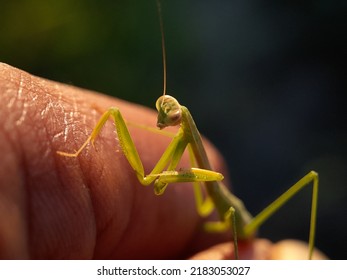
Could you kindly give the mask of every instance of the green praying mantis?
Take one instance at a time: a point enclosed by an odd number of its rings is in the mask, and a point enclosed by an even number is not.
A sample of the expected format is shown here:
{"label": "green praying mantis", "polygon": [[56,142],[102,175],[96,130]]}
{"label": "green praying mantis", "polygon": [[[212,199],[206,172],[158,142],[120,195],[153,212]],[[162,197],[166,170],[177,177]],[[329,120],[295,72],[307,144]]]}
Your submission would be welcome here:
{"label": "green praying mantis", "polygon": [[[146,186],[153,184],[155,195],[162,195],[169,183],[188,182],[193,183],[197,211],[202,217],[206,217],[216,210],[220,221],[205,222],[204,229],[210,232],[222,232],[228,230],[232,230],[235,256],[238,260],[238,240],[251,240],[255,235],[258,228],[273,214],[297,193],[306,186],[313,184],[309,237],[308,259],[312,258],[314,248],[318,192],[318,175],[315,171],[311,171],[291,187],[257,215],[253,217],[247,210],[242,201],[233,194],[229,190],[222,182],[223,175],[212,170],[200,133],[188,109],[180,104],[174,97],[166,94],[166,57],[162,15],[159,0],[157,0],[160,25],[162,37],[163,74],[163,93],[156,102],[156,108],[158,112],[157,127],[161,129],[170,126],[179,126],[177,132],[157,163],[149,174],[145,174],[142,162],[121,113],[118,108],[112,107],[103,114],[90,135],[77,151],[73,153],[58,151],[58,155],[69,157],[77,157],[89,143],[93,144],[106,122],[111,118],[115,125],[120,147],[132,168],[140,183]],[[177,167],[186,148],[188,150],[191,167],[183,170]],[[203,185],[206,189],[206,196],[202,189]]]}

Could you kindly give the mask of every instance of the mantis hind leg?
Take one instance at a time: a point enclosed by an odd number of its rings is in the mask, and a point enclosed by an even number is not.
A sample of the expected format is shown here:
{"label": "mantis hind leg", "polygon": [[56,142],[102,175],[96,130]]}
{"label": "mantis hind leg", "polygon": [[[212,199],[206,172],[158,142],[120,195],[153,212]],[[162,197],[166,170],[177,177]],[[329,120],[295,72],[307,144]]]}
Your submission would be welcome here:
{"label": "mantis hind leg", "polygon": [[319,180],[318,175],[315,171],[311,171],[291,187],[262,211],[257,215],[244,227],[244,231],[246,236],[250,236],[270,217],[289,200],[294,196],[302,189],[306,186],[313,182],[312,198],[311,209],[310,223],[309,238],[309,248],[308,259],[312,258],[314,247],[316,224],[317,209],[318,197],[318,186]]}

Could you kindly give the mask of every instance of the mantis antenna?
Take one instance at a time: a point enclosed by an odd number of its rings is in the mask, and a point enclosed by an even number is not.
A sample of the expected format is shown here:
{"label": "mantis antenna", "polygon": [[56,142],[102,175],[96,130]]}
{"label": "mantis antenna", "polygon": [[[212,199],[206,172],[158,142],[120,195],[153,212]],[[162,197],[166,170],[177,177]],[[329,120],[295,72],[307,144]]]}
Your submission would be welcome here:
{"label": "mantis antenna", "polygon": [[[156,1],[157,4],[157,8],[159,19],[161,35],[162,54],[163,66],[163,96],[167,95],[166,94],[166,84],[167,80],[166,65],[166,54],[165,43],[164,32],[163,21],[162,17],[161,4],[159,0]],[[163,98],[162,100],[164,100]]]}

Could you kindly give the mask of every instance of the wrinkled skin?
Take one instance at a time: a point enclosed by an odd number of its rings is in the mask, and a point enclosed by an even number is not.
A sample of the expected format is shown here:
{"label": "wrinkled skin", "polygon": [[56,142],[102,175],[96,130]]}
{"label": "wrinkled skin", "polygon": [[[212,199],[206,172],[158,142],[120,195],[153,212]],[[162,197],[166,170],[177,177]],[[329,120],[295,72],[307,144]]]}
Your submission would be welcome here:
{"label": "wrinkled skin", "polygon": [[[112,106],[117,106],[127,120],[155,127],[156,113],[152,110],[93,92],[39,78],[4,64],[0,64],[0,156],[0,259],[153,259],[192,258],[232,258],[232,243],[221,243],[231,240],[227,234],[209,234],[202,231],[201,226],[203,221],[196,213],[192,188],[189,184],[171,184],[163,196],[155,196],[151,187],[144,187],[139,184],[131,168],[119,148],[112,122],[108,122],[95,143],[95,149],[89,144],[78,158],[69,158],[56,155],[57,150],[73,152],[85,141],[103,111]],[[240,257],[249,259],[256,258],[287,258],[289,249],[291,258],[307,258],[307,246],[295,241],[277,245],[265,240],[256,240],[240,244]],[[155,164],[170,140],[164,136],[133,127],[130,131],[147,171]],[[215,169],[226,174],[222,159],[216,150],[206,141],[208,153]],[[190,164],[185,157],[180,166],[186,167]],[[316,258],[324,258],[323,254]]]}

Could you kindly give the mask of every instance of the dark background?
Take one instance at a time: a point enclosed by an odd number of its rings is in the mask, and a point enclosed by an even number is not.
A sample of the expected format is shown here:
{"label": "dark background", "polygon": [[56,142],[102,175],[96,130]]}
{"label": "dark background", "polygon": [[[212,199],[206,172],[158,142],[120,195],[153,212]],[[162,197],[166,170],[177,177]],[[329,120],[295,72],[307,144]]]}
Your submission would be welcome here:
{"label": "dark background", "polygon": [[[344,75],[346,46],[346,1],[295,1],[163,0],[162,5],[168,60],[168,91],[190,109],[201,131],[221,150],[229,165],[235,193],[242,198],[252,213],[256,214],[264,207],[310,170],[315,169],[320,175],[320,186],[317,237],[317,246],[334,259],[343,259],[347,257],[346,229],[347,135],[345,111],[346,80]],[[155,0],[108,0],[26,0],[0,1],[0,60],[36,75],[102,92],[151,107],[162,92],[162,60],[159,24]],[[261,228],[260,235],[276,240],[284,238],[298,238],[307,240],[311,191],[308,187]]]}

